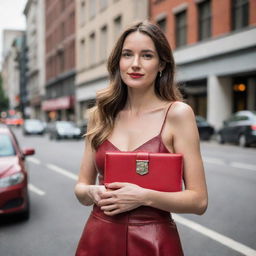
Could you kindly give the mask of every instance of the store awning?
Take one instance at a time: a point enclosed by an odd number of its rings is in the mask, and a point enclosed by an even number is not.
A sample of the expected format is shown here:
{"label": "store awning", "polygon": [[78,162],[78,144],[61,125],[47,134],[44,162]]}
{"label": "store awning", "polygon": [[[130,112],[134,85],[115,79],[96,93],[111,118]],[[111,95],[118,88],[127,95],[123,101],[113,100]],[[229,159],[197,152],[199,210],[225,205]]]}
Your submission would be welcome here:
{"label": "store awning", "polygon": [[42,106],[42,110],[47,111],[51,111],[64,109],[68,109],[73,107],[74,105],[74,97],[72,96],[65,96],[67,97],[63,97],[49,100],[43,101]]}

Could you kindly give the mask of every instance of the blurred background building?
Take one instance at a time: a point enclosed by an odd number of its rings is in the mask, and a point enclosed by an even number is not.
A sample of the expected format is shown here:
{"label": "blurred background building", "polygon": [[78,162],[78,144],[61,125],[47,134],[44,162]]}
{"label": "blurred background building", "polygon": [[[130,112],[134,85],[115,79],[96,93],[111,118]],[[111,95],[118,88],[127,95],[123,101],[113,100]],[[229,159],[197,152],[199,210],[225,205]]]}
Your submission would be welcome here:
{"label": "blurred background building", "polygon": [[21,51],[22,45],[22,39],[25,31],[17,30],[3,30],[3,59],[2,70],[3,88],[5,92],[6,96],[8,96],[9,100],[9,104],[11,109],[19,110],[20,102],[20,77],[19,60],[17,55]]}
{"label": "blurred background building", "polygon": [[85,118],[87,108],[93,104],[96,96],[96,91],[107,86],[108,84],[108,75],[106,67],[106,62],[117,38],[124,28],[136,20],[143,20],[148,18],[148,0],[129,0],[98,0],[100,1],[91,0],[87,1],[83,0],[78,0],[76,3],[76,11],[77,15],[76,24],[76,65],[77,69],[76,82],[76,114],[77,120],[82,120]]}
{"label": "blurred background building", "polygon": [[[200,115],[204,117],[217,128],[221,126],[222,121],[227,118],[230,114],[239,110],[256,110],[256,0],[117,0],[28,0],[24,12],[27,19],[27,27],[26,36],[21,40],[15,40],[22,35],[23,31],[4,31],[4,59],[2,72],[5,88],[8,92],[11,108],[24,108],[27,116],[40,118],[48,121],[53,119],[83,121],[86,117],[87,108],[95,103],[96,91],[108,85],[108,75],[106,67],[106,62],[117,37],[124,28],[136,20],[143,20],[148,19],[159,25],[166,35],[172,48],[177,66],[176,80],[180,86],[186,100],[192,107],[196,115]],[[18,74],[23,69],[23,95],[19,80],[22,76]],[[23,52],[23,61],[17,61],[17,51]],[[28,57],[28,68],[23,68],[26,63],[26,53]]]}
{"label": "blurred background building", "polygon": [[170,1],[164,0],[151,0],[150,13],[150,19],[161,27],[165,32],[172,47],[177,67],[177,80],[182,86],[184,95],[188,102],[193,108],[196,114],[207,118],[209,122],[219,127],[224,119],[228,117],[232,112],[245,109],[252,110],[256,110],[256,7],[256,1],[252,0],[174,0]]}
{"label": "blurred background building", "polygon": [[44,120],[45,119],[41,104],[45,94],[45,11],[44,0],[28,0],[24,10],[24,13],[26,17],[27,30],[26,31],[26,43],[28,51],[27,76],[27,90],[29,105],[25,108],[27,116]]}
{"label": "blurred background building", "polygon": [[75,0],[45,0],[45,44],[46,49],[45,56],[46,76],[45,91],[46,91],[45,98],[42,104],[42,109],[46,114],[47,120],[54,119],[73,120],[75,115],[74,101],[75,89],[74,85],[75,81],[75,4]]}

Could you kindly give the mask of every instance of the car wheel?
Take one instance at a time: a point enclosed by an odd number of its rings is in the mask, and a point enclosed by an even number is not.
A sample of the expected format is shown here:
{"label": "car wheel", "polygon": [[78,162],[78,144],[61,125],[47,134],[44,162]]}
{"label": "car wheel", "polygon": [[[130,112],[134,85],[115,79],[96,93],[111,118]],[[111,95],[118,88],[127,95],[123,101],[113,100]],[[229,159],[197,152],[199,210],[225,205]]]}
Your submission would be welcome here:
{"label": "car wheel", "polygon": [[238,142],[239,146],[243,147],[247,147],[248,145],[247,141],[246,140],[246,136],[243,134],[242,133],[239,137],[239,138]]}
{"label": "car wheel", "polygon": [[216,137],[219,144],[224,144],[225,142],[221,134],[217,134],[217,137]]}

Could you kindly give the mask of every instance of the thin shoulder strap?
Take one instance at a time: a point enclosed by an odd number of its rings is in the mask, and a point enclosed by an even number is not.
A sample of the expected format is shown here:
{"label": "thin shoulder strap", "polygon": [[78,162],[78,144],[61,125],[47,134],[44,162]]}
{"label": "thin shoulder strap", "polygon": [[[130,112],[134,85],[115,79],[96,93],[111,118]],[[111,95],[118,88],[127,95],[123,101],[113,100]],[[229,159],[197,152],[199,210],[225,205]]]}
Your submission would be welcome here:
{"label": "thin shoulder strap", "polygon": [[166,121],[169,110],[171,107],[175,102],[175,101],[171,103],[168,107],[166,111],[164,121],[163,121],[161,129],[159,135],[161,135],[162,131]]}

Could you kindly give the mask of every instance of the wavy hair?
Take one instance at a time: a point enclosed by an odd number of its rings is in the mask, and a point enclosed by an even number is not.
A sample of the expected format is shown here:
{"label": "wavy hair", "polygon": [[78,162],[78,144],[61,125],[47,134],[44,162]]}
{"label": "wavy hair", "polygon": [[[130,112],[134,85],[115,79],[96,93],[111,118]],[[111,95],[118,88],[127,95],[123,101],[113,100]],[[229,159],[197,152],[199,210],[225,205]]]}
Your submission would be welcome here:
{"label": "wavy hair", "polygon": [[139,32],[148,35],[153,41],[161,63],[164,67],[161,76],[157,74],[154,87],[155,93],[161,100],[170,101],[182,100],[182,96],[177,86],[174,82],[175,64],[171,48],[164,34],[158,26],[147,21],[141,21],[143,22],[138,22],[128,28],[120,35],[108,59],[107,67],[108,69],[110,82],[108,87],[97,92],[96,99],[96,104],[90,111],[88,132],[85,134],[91,143],[93,149],[97,150],[100,144],[102,144],[112,132],[114,125],[114,121],[117,115],[125,106],[127,98],[127,87],[121,79],[119,64],[122,52],[123,45],[125,40],[128,35],[134,32]]}

